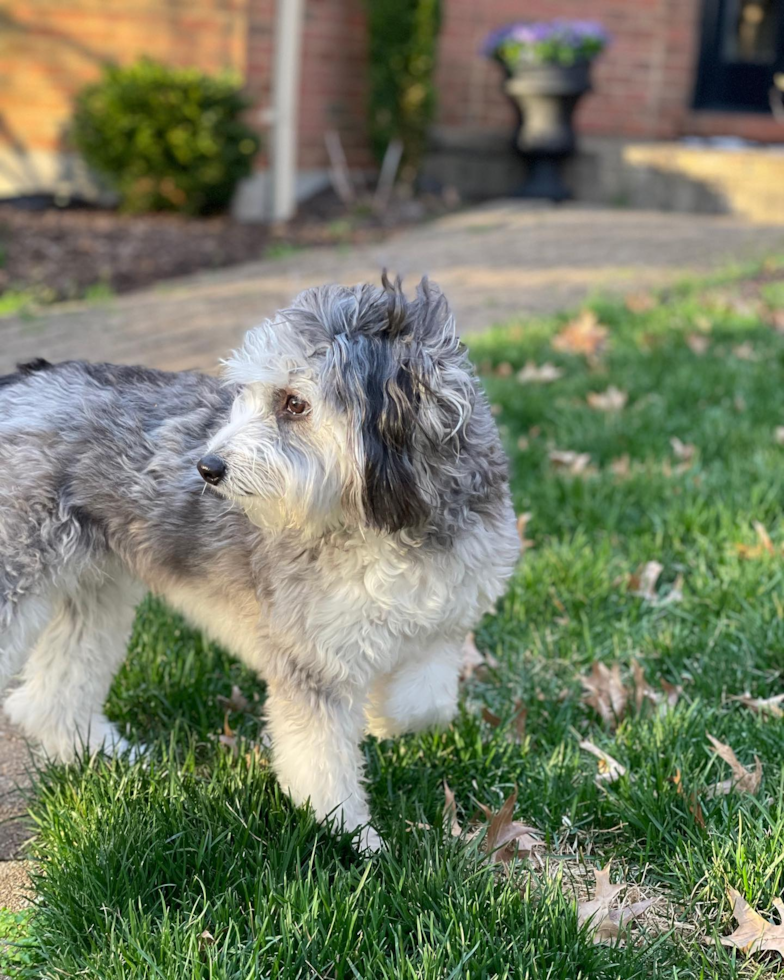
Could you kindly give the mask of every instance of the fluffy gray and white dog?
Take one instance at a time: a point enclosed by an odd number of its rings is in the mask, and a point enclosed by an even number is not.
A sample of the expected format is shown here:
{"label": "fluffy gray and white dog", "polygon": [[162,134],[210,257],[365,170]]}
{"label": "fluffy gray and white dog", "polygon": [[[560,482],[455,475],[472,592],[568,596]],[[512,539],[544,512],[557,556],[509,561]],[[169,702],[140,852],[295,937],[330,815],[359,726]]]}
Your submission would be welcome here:
{"label": "fluffy gray and white dog", "polygon": [[424,280],[412,301],[384,278],[383,288],[328,286],[304,291],[289,308],[249,332],[242,347],[225,362],[223,379],[102,364],[31,362],[0,382],[0,683],[19,673],[21,682],[4,702],[9,717],[52,758],[69,761],[79,747],[116,749],[125,745],[103,713],[103,701],[124,657],[136,604],[149,589],[258,672],[268,685],[267,720],[277,777],[296,803],[311,802],[319,819],[334,813],[347,829],[362,828],[362,846],[378,846],[363,788],[361,741],[364,730],[383,738],[451,719],[456,708],[461,649],[466,633],[501,594],[518,556],[518,539],[509,493],[506,462],[488,405],[460,342],[444,296]]}

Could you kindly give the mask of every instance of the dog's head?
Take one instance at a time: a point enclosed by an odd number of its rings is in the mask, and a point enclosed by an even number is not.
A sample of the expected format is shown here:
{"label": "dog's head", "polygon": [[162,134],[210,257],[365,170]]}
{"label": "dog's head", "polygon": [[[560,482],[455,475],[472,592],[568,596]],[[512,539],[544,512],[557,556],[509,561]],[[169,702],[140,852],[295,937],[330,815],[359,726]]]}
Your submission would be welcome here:
{"label": "dog's head", "polygon": [[384,276],[382,288],[327,286],[303,291],[290,308],[249,332],[242,347],[225,363],[226,380],[237,389],[229,422],[216,433],[198,467],[204,479],[223,495],[238,502],[255,523],[271,528],[296,527],[315,532],[346,526],[366,526],[385,531],[420,530],[433,526],[434,512],[450,508],[450,485],[461,481],[458,466],[468,426],[477,405],[478,391],[468,359],[455,335],[454,322],[445,299],[438,289],[423,279],[411,301]]}

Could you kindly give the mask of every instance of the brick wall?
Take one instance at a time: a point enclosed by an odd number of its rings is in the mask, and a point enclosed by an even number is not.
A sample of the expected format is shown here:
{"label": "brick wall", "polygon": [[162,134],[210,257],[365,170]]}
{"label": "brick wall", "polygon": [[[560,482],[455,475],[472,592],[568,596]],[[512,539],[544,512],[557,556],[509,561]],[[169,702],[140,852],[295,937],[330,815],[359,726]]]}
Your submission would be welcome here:
{"label": "brick wall", "polygon": [[507,22],[560,17],[598,19],[611,33],[614,41],[595,64],[593,93],[583,100],[578,111],[578,128],[588,134],[640,138],[674,138],[685,134],[742,136],[753,139],[782,141],[782,125],[765,116],[692,112],[691,106],[698,54],[701,0],[500,0],[444,0],[445,18],[439,54],[438,84],[441,124],[450,128],[491,129],[512,125],[513,111],[501,90],[501,69],[479,53],[484,39],[491,30]]}
{"label": "brick wall", "polygon": [[[276,0],[0,0],[0,147],[24,160],[26,154],[61,150],[74,92],[97,75],[103,61],[129,62],[144,54],[174,64],[195,65],[209,71],[230,67],[244,73],[254,105],[250,121],[263,131],[269,127]],[[686,134],[733,134],[755,139],[781,141],[782,126],[763,116],[691,112],[690,106],[696,65],[701,0],[444,0],[444,22],[438,57],[439,124],[457,132],[510,128],[514,115],[501,90],[501,71],[480,54],[482,42],[492,28],[520,18],[591,17],[602,21],[614,37],[613,44],[595,65],[595,91],[581,102],[577,124],[584,133],[639,138],[673,138]],[[365,138],[366,90],[364,0],[306,0],[300,104],[300,167],[309,171],[327,166],[323,132],[332,127],[340,132],[351,166],[365,167],[372,163]]]}
{"label": "brick wall", "polygon": [[300,87],[300,167],[309,169],[326,166],[327,158],[324,143],[324,131],[331,128],[339,131],[350,165],[357,167],[366,167],[372,164],[365,135],[366,101],[366,32],[362,0],[307,0],[303,40],[303,69]]}
{"label": "brick wall", "polygon": [[107,61],[128,62],[144,54],[177,65],[195,65],[211,71],[229,67],[244,73],[246,58],[246,0],[4,0],[0,5],[0,142],[20,152],[60,150],[75,91],[98,75],[102,63]]}

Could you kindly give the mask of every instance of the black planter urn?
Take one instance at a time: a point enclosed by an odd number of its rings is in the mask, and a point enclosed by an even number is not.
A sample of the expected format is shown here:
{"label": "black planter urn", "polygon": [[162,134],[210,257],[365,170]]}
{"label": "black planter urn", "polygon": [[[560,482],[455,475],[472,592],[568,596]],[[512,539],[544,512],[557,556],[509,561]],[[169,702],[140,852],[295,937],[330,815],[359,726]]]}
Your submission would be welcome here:
{"label": "black planter urn", "polygon": [[576,138],[573,126],[573,115],[580,97],[590,89],[590,61],[581,61],[572,65],[542,64],[518,67],[505,84],[506,91],[519,108],[522,118],[515,145],[526,160],[528,170],[526,182],[513,193],[519,197],[548,199],[557,202],[567,200],[572,196],[561,175],[561,162],[575,152]]}

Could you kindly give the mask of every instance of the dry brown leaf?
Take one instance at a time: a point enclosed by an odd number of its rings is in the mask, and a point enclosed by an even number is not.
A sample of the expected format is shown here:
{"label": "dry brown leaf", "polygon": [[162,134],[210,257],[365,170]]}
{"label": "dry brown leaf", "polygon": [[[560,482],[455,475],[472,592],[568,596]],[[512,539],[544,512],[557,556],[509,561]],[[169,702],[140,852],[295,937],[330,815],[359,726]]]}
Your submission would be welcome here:
{"label": "dry brown leaf", "polygon": [[584,309],[576,318],[571,321],[553,338],[552,347],[557,351],[584,355],[589,358],[594,358],[604,350],[609,332],[607,328],[599,323],[597,316],[592,310]]}
{"label": "dry brown leaf", "polygon": [[649,311],[656,306],[656,299],[650,292],[640,291],[627,294],[625,298],[625,304],[627,309],[633,313],[641,313]]}
{"label": "dry brown leaf", "polygon": [[563,370],[550,362],[546,362],[539,366],[534,361],[528,361],[522,369],[517,373],[517,379],[521,384],[532,383],[548,383],[556,381],[563,376]]}
{"label": "dry brown leaf", "polygon": [[733,355],[739,359],[749,361],[754,361],[758,359],[755,351],[751,343],[746,342],[733,348]]}
{"label": "dry brown leaf", "polygon": [[445,801],[443,814],[445,825],[449,827],[451,836],[456,837],[460,837],[463,831],[457,817],[457,810],[455,796],[445,779],[444,784]]}
{"label": "dry brown leaf", "polygon": [[696,447],[692,444],[683,443],[678,437],[671,437],[670,442],[674,455],[679,462],[692,462],[696,453]]}
{"label": "dry brown leaf", "polygon": [[747,954],[758,952],[777,952],[784,958],[784,903],[779,899],[774,899],[773,904],[781,920],[780,924],[772,923],[754,910],[739,892],[730,887],[727,893],[733,903],[733,915],[739,924],[733,933],[720,939],[723,945],[737,948]]}
{"label": "dry brown leaf", "polygon": [[651,602],[657,601],[656,585],[663,570],[663,565],[655,560],[650,560],[629,578],[629,587],[632,594]]}
{"label": "dry brown leaf", "polygon": [[[527,718],[527,708],[519,698],[514,701],[515,712],[511,719],[511,727],[508,733],[508,737],[513,741],[520,742],[524,741]],[[483,720],[493,728],[499,727],[504,720],[485,706],[482,709],[481,716]]]}
{"label": "dry brown leaf", "polygon": [[623,881],[613,885],[610,881],[610,873],[611,861],[603,869],[594,871],[596,881],[593,899],[577,904],[578,925],[586,927],[592,934],[594,943],[613,942],[617,940],[622,929],[632,920],[640,915],[653,904],[653,899],[644,900],[625,907],[613,909],[612,905],[626,885]]}
{"label": "dry brown leaf", "polygon": [[545,842],[540,839],[537,828],[512,820],[518,790],[515,788],[496,814],[488,813],[490,820],[484,842],[484,852],[488,861],[506,864],[516,858],[528,858],[535,849],[543,847]]}
{"label": "dry brown leaf", "polygon": [[525,512],[517,516],[517,529],[520,540],[522,553],[535,546],[534,541],[526,537],[526,532],[527,526],[530,522],[533,516],[531,512]]}
{"label": "dry brown leaf", "polygon": [[233,685],[230,696],[228,698],[219,694],[217,698],[218,703],[222,705],[226,711],[245,712],[249,709],[250,703],[237,685]]}
{"label": "dry brown leaf", "polygon": [[706,733],[715,753],[730,766],[733,775],[730,779],[719,782],[708,788],[707,795],[711,797],[726,795],[732,792],[745,792],[754,795],[759,791],[762,773],[762,764],[759,758],[755,755],[755,770],[749,770],[741,764],[731,747],[726,743],[720,741],[708,733]]}
{"label": "dry brown leaf", "polygon": [[604,393],[593,392],[589,392],[586,397],[587,402],[590,407],[596,410],[605,411],[620,411],[625,407],[628,401],[628,394],[611,384]]}
{"label": "dry brown leaf", "polygon": [[635,702],[637,713],[641,710],[646,700],[656,707],[661,715],[676,706],[683,691],[681,685],[673,685],[661,677],[660,682],[663,691],[658,691],[649,685],[645,679],[643,668],[635,659],[632,663],[635,693]]}
{"label": "dry brown leaf", "polygon": [[680,685],[674,685],[670,683],[663,678],[660,678],[660,683],[664,693],[664,702],[669,709],[674,708],[677,704],[683,692],[683,687]]}
{"label": "dry brown leaf", "polygon": [[631,463],[629,454],[627,453],[611,461],[610,465],[610,469],[613,474],[619,478],[623,479],[629,476],[631,471]]}
{"label": "dry brown leaf", "polygon": [[686,338],[686,342],[692,352],[698,356],[702,356],[707,353],[710,347],[710,339],[703,334],[693,333]]}
{"label": "dry brown leaf", "polygon": [[597,774],[594,781],[599,785],[603,783],[612,783],[618,780],[622,776],[626,774],[626,768],[620,763],[589,740],[583,740],[579,742],[579,747],[595,756],[599,761]]}
{"label": "dry brown leaf", "polygon": [[477,669],[486,665],[485,659],[475,645],[475,637],[473,631],[467,635],[462,648],[462,659],[460,675],[461,680],[465,681],[471,678]]}
{"label": "dry brown leaf", "polygon": [[784,333],[784,309],[780,308],[778,309],[768,310],[766,316],[767,321],[774,329],[777,333]]}
{"label": "dry brown leaf", "polygon": [[752,698],[749,692],[746,693],[734,699],[739,701],[746,707],[759,714],[769,714],[775,717],[784,717],[784,711],[781,706],[784,704],[784,693],[767,698]]}
{"label": "dry brown leaf", "polygon": [[600,662],[594,662],[589,675],[580,678],[584,691],[583,702],[594,708],[608,727],[615,728],[625,713],[627,704],[627,692],[621,680],[620,667],[617,663],[610,668]]}
{"label": "dry brown leaf", "polygon": [[485,706],[482,708],[481,715],[482,719],[493,728],[497,728],[501,725],[502,721],[501,717],[497,715]]}
{"label": "dry brown leaf", "polygon": [[502,362],[495,368],[495,375],[499,377],[511,377],[514,372],[513,366],[508,362]]}
{"label": "dry brown leaf", "polygon": [[574,476],[587,476],[596,474],[596,470],[591,464],[591,456],[587,453],[579,453],[574,451],[553,449],[547,454],[553,467],[558,470]]}
{"label": "dry brown leaf", "polygon": [[735,546],[740,557],[746,559],[757,559],[765,555],[776,555],[776,550],[766,529],[762,523],[754,520],[753,524],[758,540],[757,545],[749,545],[742,543],[737,543]]}

